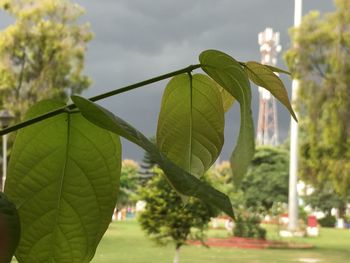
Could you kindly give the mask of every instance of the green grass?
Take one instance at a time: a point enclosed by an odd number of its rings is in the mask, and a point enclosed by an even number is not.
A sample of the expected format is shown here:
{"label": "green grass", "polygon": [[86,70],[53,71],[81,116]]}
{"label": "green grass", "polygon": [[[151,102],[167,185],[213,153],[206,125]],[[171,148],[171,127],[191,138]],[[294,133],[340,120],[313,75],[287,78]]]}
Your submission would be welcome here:
{"label": "green grass", "polygon": [[[289,262],[306,262],[301,259],[318,259],[318,262],[331,263],[335,263],[350,262],[350,230],[331,229],[321,228],[320,236],[315,238],[300,238],[282,239],[297,242],[314,244],[316,248],[303,250],[289,249],[248,249],[226,248],[207,248],[195,246],[184,246],[181,252],[180,259],[180,263],[225,263],[230,262],[247,263],[274,262],[278,263]],[[100,245],[96,253],[93,263],[112,263],[116,262],[131,263],[160,263],[171,262],[174,254],[174,249],[171,245],[164,247],[157,246],[147,238],[141,230],[136,221],[129,220],[121,222],[115,222],[111,224]],[[209,231],[209,236],[219,236],[223,237],[228,235],[225,230],[213,230]],[[279,239],[275,228],[268,226],[268,238]]]}

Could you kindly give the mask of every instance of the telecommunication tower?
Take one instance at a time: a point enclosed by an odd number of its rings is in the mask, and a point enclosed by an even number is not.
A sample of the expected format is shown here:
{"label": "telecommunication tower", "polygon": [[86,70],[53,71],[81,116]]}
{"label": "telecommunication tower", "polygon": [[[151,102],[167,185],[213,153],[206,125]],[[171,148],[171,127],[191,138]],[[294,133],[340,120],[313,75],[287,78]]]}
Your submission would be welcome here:
{"label": "telecommunication tower", "polygon": [[[278,145],[278,130],[277,111],[275,98],[271,94],[269,91],[259,86],[259,111],[257,131],[257,137],[256,139],[257,145]],[[281,45],[279,45],[279,32],[273,32],[273,28],[266,28],[264,32],[259,33],[258,37],[258,41],[260,46],[261,58],[261,63],[264,64],[273,66],[276,65],[277,59],[277,55],[281,50]]]}

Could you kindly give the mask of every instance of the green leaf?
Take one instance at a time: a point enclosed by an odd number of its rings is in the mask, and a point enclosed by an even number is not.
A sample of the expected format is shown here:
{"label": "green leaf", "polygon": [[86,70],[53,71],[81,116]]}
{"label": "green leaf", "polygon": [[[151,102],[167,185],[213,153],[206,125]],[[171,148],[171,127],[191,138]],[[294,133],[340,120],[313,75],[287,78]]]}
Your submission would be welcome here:
{"label": "green leaf", "polygon": [[19,242],[20,238],[20,222],[18,213],[16,208],[14,204],[8,200],[8,198],[0,191],[0,263],[7,263],[11,262],[11,260],[15,252]]}
{"label": "green leaf", "polygon": [[141,133],[126,122],[100,106],[88,100],[78,96],[72,96],[72,99],[76,106],[80,109],[83,116],[96,125],[115,133],[125,138],[139,146],[149,153],[152,158],[163,170],[168,181],[173,188],[183,195],[196,197],[207,203],[209,203],[223,211],[230,216],[234,217],[232,206],[228,197],[224,194],[218,191],[206,183],[202,181],[180,168],[159,151],[156,146]]}
{"label": "green leaf", "polygon": [[[27,263],[40,262],[70,262],[74,263],[89,262],[92,258],[98,244],[109,224],[115,207],[117,195],[121,165],[121,147],[119,137],[86,121],[79,113],[64,113],[20,130],[17,135],[10,161],[5,191],[9,198],[16,204],[20,216],[22,233],[20,243],[16,253],[17,261]],[[63,106],[60,102],[44,101],[34,106],[27,115],[27,119]]]}
{"label": "green leaf", "polygon": [[283,83],[279,77],[268,67],[257,62],[251,61],[246,63],[245,68],[249,78],[257,85],[262,87],[270,91],[272,95],[278,99],[289,111],[295,120],[297,121],[297,118],[293,110],[289,100],[287,91]]}
{"label": "green leaf", "polygon": [[265,65],[265,66],[274,72],[279,73],[283,73],[289,75],[291,75],[291,73],[287,71],[274,66],[269,65]]}
{"label": "green leaf", "polygon": [[[283,74],[291,75],[291,73],[290,72],[274,66],[268,65],[263,65],[265,66],[274,72],[279,73],[285,73]],[[246,67],[246,63],[244,62],[239,62],[240,65],[244,67]]]}
{"label": "green leaf", "polygon": [[157,138],[157,144],[160,151],[181,168],[197,177],[201,177],[211,166],[220,154],[224,141],[224,111],[221,93],[214,81],[208,77],[202,74],[197,74],[191,77],[188,73],[177,76],[170,80],[164,92],[158,121]]}
{"label": "green leaf", "polygon": [[213,79],[236,99],[240,103],[241,115],[241,122],[239,135],[237,144],[230,158],[233,176],[236,183],[239,183],[246,172],[252,158],[253,158],[255,146],[254,129],[253,120],[251,110],[251,91],[249,81],[241,65],[234,59],[225,53],[215,50],[208,50],[201,53],[199,57],[202,69]]}

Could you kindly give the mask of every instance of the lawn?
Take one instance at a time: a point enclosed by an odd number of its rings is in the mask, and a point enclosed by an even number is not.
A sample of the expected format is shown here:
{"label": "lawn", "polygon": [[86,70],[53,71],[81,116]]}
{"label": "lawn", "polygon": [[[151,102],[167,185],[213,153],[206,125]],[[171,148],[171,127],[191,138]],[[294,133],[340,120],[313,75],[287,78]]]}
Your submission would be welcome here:
{"label": "lawn", "polygon": [[[350,262],[350,230],[329,229],[325,228],[321,229],[320,236],[316,238],[298,238],[288,239],[294,242],[312,243],[316,248],[303,250],[287,249],[248,249],[226,248],[208,248],[193,246],[186,246],[181,250],[180,263],[219,263],[236,262],[240,263],[279,262],[322,262],[333,263]],[[131,220],[120,222],[115,222],[111,224],[100,245],[96,253],[93,263],[112,263],[116,262],[131,263],[161,263],[172,262],[173,255],[174,251],[172,246],[162,247],[157,246],[147,238],[141,230],[136,221]],[[226,230],[209,231],[209,236],[227,236]],[[273,227],[268,227],[268,237],[279,240]]]}

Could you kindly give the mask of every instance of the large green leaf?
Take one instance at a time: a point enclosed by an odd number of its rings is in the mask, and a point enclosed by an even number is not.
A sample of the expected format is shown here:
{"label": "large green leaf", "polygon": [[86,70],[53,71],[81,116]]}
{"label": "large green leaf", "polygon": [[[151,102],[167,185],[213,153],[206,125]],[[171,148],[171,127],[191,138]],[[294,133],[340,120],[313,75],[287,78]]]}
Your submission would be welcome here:
{"label": "large green leaf", "polygon": [[231,203],[228,197],[224,194],[211,187],[211,186],[180,168],[159,151],[156,146],[141,133],[126,122],[100,106],[88,100],[78,96],[73,96],[72,99],[76,106],[80,109],[83,116],[93,123],[102,128],[104,128],[117,134],[125,138],[139,146],[149,153],[153,160],[156,161],[163,170],[168,181],[180,194],[187,196],[193,196],[198,198],[217,207],[232,217],[234,216]]}
{"label": "large green leaf", "polygon": [[20,223],[18,213],[16,208],[14,204],[8,200],[8,198],[0,191],[0,263],[10,263],[13,256],[18,245],[20,238]]}
{"label": "large green leaf", "polygon": [[170,80],[164,92],[158,121],[157,138],[157,142],[159,150],[180,167],[186,171],[198,177],[202,176],[206,170],[208,170],[220,154],[224,141],[224,111],[221,93],[214,81],[205,75],[199,74],[192,76],[188,74],[183,74],[177,76]]}
{"label": "large green leaf", "polygon": [[283,83],[279,77],[268,67],[257,62],[251,61],[245,64],[245,69],[249,77],[255,84],[264,88],[271,92],[271,94],[279,100],[289,111],[295,120],[297,121],[297,118],[293,110],[289,100],[287,91]]}
{"label": "large green leaf", "polygon": [[[89,262],[92,258],[98,244],[110,222],[116,202],[121,165],[121,147],[119,137],[90,123],[78,113],[64,113],[20,130],[17,135],[10,161],[5,191],[8,196],[16,205],[20,214],[22,233],[16,256],[19,262],[29,263],[66,262],[74,263]],[[43,101],[32,108],[26,116],[30,118],[57,108],[64,106],[60,103],[49,101]]]}
{"label": "large green leaf", "polygon": [[255,148],[254,141],[255,141],[253,120],[251,110],[251,91],[249,81],[241,65],[234,59],[225,53],[215,50],[208,50],[201,53],[199,57],[202,69],[213,79],[236,99],[240,103],[241,113],[241,119],[240,130],[237,144],[230,158],[233,176],[233,179],[238,183],[246,172],[251,160],[253,157]]}

